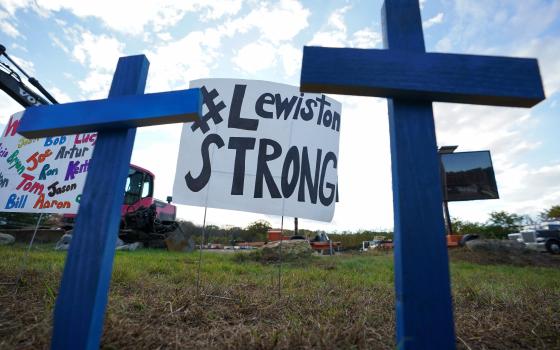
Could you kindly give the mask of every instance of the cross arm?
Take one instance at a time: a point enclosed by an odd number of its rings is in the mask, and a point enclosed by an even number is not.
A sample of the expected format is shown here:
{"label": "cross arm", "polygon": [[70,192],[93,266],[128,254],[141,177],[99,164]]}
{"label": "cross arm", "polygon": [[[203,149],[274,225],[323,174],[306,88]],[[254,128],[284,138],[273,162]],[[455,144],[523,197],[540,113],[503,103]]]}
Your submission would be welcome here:
{"label": "cross arm", "polygon": [[24,112],[18,128],[18,133],[27,138],[37,138],[50,136],[90,132],[118,128],[129,128],[172,123],[187,122],[197,120],[201,114],[202,98],[200,88],[167,92],[113,97],[107,99],[78,102],[55,105],[46,105],[29,108]]}
{"label": "cross arm", "polygon": [[428,53],[397,50],[304,47],[301,80],[301,92],[322,92],[342,94],[412,99],[432,101],[522,107],[530,107],[545,99],[538,63],[536,59],[456,54]]}

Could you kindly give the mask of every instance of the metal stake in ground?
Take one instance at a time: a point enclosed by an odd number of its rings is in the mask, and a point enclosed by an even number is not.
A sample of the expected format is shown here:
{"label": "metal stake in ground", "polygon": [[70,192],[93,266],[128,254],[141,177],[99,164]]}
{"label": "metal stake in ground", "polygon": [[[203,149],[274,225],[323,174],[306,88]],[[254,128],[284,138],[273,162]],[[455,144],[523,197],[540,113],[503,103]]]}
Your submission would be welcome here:
{"label": "metal stake in ground", "polygon": [[108,99],[30,108],[24,113],[17,132],[28,138],[32,138],[98,131],[96,145],[92,156],[69,251],[55,308],[52,349],[99,349],[105,309],[107,301],[116,241],[120,222],[120,213],[136,129],[140,126],[192,121],[201,116],[201,93],[196,89],[143,95],[149,63],[144,55],[119,58]]}
{"label": "metal stake in ground", "polygon": [[395,272],[397,331],[397,346],[402,349],[453,349],[455,344],[448,260],[442,212],[442,198],[432,101],[437,101],[504,106],[530,107],[545,99],[537,61],[533,59],[430,53],[425,52],[418,0],[385,0],[382,11],[383,40],[387,50],[309,47],[304,48],[301,82],[302,92],[327,92],[342,94],[387,97],[388,103],[391,146],[395,241]]}
{"label": "metal stake in ground", "polygon": [[278,264],[278,281],[277,288],[278,296],[280,299],[281,295],[281,285],[282,265],[282,252],[283,232],[283,228],[284,216],[282,216],[281,219],[281,227],[280,240],[278,250],[278,255],[279,259]]}

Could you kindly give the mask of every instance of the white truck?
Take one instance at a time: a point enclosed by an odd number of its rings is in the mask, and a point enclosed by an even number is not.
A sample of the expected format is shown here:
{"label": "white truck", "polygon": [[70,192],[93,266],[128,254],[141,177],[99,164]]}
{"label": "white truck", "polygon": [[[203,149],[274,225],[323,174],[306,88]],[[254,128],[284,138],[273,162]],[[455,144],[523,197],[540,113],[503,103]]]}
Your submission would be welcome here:
{"label": "white truck", "polygon": [[536,225],[526,226],[521,232],[508,234],[508,239],[517,241],[525,244],[529,248],[541,251],[546,251],[552,254],[560,254],[560,221],[546,221]]}

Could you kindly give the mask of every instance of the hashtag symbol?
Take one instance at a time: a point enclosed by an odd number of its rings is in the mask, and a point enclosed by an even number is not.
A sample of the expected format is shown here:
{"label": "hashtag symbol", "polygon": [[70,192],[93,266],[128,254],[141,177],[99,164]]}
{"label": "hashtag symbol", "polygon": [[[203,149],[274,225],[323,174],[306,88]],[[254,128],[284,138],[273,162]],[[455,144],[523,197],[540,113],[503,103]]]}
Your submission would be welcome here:
{"label": "hashtag symbol", "polygon": [[216,126],[223,121],[223,119],[220,114],[220,111],[227,107],[224,102],[220,101],[217,105],[214,103],[214,99],[219,96],[219,95],[216,89],[212,89],[209,93],[204,85],[201,89],[203,96],[203,100],[209,111],[201,117],[199,121],[195,121],[191,126],[191,130],[194,131],[199,128],[204,134],[209,131],[208,122],[211,118]]}

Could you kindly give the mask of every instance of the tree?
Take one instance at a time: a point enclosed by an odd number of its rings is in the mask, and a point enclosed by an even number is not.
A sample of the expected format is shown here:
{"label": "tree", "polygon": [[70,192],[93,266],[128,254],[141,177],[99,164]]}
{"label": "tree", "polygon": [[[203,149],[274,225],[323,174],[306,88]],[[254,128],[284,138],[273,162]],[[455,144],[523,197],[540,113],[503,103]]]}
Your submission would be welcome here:
{"label": "tree", "polygon": [[271,224],[264,220],[258,220],[248,225],[245,230],[241,234],[241,238],[246,241],[265,241],[266,239],[268,230],[272,228]]}
{"label": "tree", "polygon": [[490,217],[488,221],[488,225],[491,232],[495,238],[506,238],[508,234],[518,232],[521,228],[523,217],[514,213],[510,213],[503,211],[499,211],[497,212],[491,212]]}
{"label": "tree", "polygon": [[547,209],[540,214],[541,219],[543,220],[560,219],[560,205],[555,205]]}
{"label": "tree", "polygon": [[488,229],[486,225],[482,223],[474,222],[467,221],[456,218],[452,218],[452,226],[455,233],[464,235],[467,234],[485,234]]}

